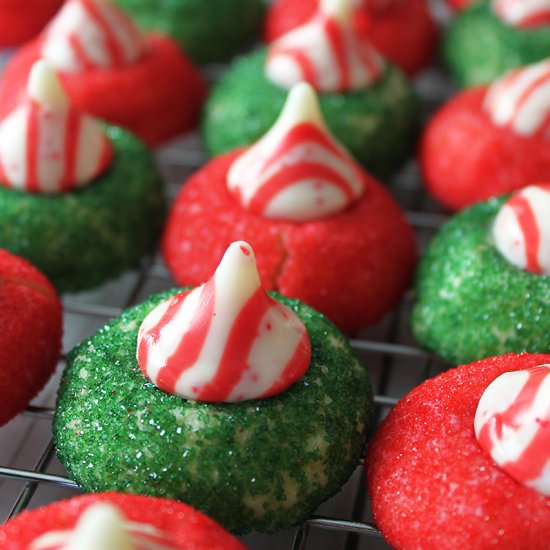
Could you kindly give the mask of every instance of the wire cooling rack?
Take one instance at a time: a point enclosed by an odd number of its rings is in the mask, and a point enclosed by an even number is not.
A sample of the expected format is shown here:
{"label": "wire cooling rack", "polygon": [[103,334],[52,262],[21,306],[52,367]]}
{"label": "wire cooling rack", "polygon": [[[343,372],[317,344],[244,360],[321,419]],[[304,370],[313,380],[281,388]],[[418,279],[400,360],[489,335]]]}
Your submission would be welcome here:
{"label": "wire cooling rack", "polygon": [[[57,386],[65,364],[63,355],[54,378],[22,415],[0,429],[0,521],[14,516],[24,510],[77,494],[79,489],[68,477],[56,459],[51,432],[51,424]],[[376,394],[375,401],[378,419],[382,419],[397,400],[425,379],[449,367],[418,347],[408,329],[411,296],[409,292],[398,308],[377,325],[354,335],[352,339],[353,347],[366,363]],[[313,549],[374,550],[389,548],[371,519],[363,475],[363,468],[360,464],[355,473],[340,493],[328,501],[303,526],[275,535],[251,535],[242,539],[250,548],[309,550]],[[174,283],[158,254],[144,260],[140,267],[93,291],[63,296],[65,331],[63,350],[67,351],[126,308],[140,302],[149,294],[173,287]],[[389,185],[415,229],[420,249],[424,248],[446,217],[423,192],[415,164],[411,161]],[[174,198],[183,181],[206,161],[198,136],[192,135],[172,142],[157,152],[157,159],[166,180],[168,197]],[[438,70],[434,70],[418,79],[415,84],[426,116],[449,95],[450,87]],[[213,67],[209,76],[214,79],[222,68]]]}

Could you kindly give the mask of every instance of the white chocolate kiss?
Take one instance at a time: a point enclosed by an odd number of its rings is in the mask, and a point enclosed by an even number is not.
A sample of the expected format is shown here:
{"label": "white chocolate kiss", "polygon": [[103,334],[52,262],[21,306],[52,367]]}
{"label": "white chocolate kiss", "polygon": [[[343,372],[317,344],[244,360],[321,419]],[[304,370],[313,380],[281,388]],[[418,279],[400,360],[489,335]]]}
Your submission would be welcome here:
{"label": "white chocolate kiss", "polygon": [[485,96],[483,107],[490,117],[495,126],[508,128],[519,136],[529,137],[538,135],[546,139],[550,139],[550,58],[546,60],[509,71],[490,86]]}
{"label": "white chocolate kiss", "polygon": [[[346,151],[331,135],[324,122],[315,92],[309,84],[301,83],[292,88],[282,112],[274,126],[255,144],[233,162],[228,172],[227,183],[229,191],[236,195],[242,206],[268,218],[299,222],[318,219],[341,212],[362,196],[361,169]],[[302,139],[289,141],[289,137],[298,127],[307,128],[307,134],[302,134]],[[269,200],[262,200],[267,195]]]}
{"label": "white chocolate kiss", "polygon": [[270,298],[262,288],[253,251],[248,243],[240,241],[229,246],[213,277],[206,283],[186,294],[176,295],[157,306],[144,320],[139,330],[137,356],[141,370],[152,382],[165,391],[187,399],[202,401],[231,402],[267,397],[281,391],[300,378],[309,365],[310,345],[305,326],[290,309]]}
{"label": "white chocolate kiss", "polygon": [[[366,88],[380,78],[383,62],[379,55],[366,39],[357,36],[352,25],[353,6],[351,0],[321,0],[318,12],[309,21],[285,34],[269,46],[265,69],[266,77],[275,84],[287,89],[302,81],[308,81],[317,90],[323,92],[343,92]],[[328,25],[332,30],[335,42],[331,40],[328,30]]]}
{"label": "white chocolate kiss", "polygon": [[[544,186],[538,185],[529,186],[517,192],[502,206],[495,219],[493,227],[493,238],[497,248],[507,261],[520,268],[539,273],[550,274],[550,183]],[[528,216],[527,225],[524,216]],[[530,228],[535,230],[534,235]],[[521,201],[518,207],[517,202]]]}
{"label": "white chocolate kiss", "polygon": [[63,89],[55,72],[44,60],[35,63],[31,69],[27,86],[27,94],[15,108],[0,124],[0,181],[3,185],[27,191],[46,193],[60,193],[87,185],[105,170],[112,156],[111,145],[99,124],[91,117],[77,111],[71,104]]}
{"label": "white chocolate kiss", "polygon": [[48,532],[34,540],[30,545],[28,550],[147,550],[175,550],[174,546],[166,542],[162,532],[152,525],[128,522],[116,506],[105,502],[99,502],[88,507],[83,511],[73,530],[55,531]]}
{"label": "white chocolate kiss", "polygon": [[517,27],[530,26],[532,21],[536,25],[537,18],[541,20],[541,24],[547,24],[550,20],[550,0],[492,0],[492,7],[495,14],[504,22],[511,26]]}
{"label": "white chocolate kiss", "polygon": [[42,48],[42,57],[52,64],[57,70],[69,72],[80,72],[90,69],[109,69],[131,65],[141,57],[145,50],[144,40],[131,19],[110,0],[68,0],[47,28],[45,32],[45,38]]}
{"label": "white chocolate kiss", "polygon": [[[479,401],[474,420],[474,426],[476,437],[482,446],[491,456],[495,463],[519,482],[545,495],[550,496],[550,413],[550,363],[531,369],[505,373],[494,380],[486,389]],[[538,371],[539,377],[536,384],[532,384],[534,372]],[[526,391],[530,379],[532,391]]]}

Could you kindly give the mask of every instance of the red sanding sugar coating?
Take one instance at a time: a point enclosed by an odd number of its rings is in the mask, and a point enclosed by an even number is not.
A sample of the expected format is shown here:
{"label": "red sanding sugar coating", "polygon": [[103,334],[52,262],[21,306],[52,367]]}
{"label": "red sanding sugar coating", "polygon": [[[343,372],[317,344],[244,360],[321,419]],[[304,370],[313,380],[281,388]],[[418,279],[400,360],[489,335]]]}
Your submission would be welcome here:
{"label": "red sanding sugar coating", "polygon": [[30,543],[42,534],[54,530],[66,530],[73,529],[79,517],[86,508],[99,502],[111,504],[118,507],[127,521],[152,525],[162,531],[168,543],[176,549],[187,550],[246,550],[245,546],[227,532],[213,520],[185,504],[165,499],[115,493],[100,493],[91,495],[79,496],[30,511],[24,512],[0,528],[0,547],[4,550],[28,550]]}
{"label": "red sanding sugar coating", "polygon": [[[438,32],[436,25],[429,13],[424,0],[394,0],[395,7],[376,7],[376,3],[385,4],[390,3],[383,0],[362,0],[365,7],[356,10],[354,24],[358,35],[366,37],[384,57],[398,66],[409,75],[413,75],[429,65],[435,55]],[[266,41],[270,42],[297,26],[306,22],[313,14],[318,5],[318,0],[278,0],[271,8],[266,19],[264,34]]]}
{"label": "red sanding sugar coating", "polygon": [[[152,146],[191,129],[196,125],[206,90],[205,83],[197,70],[171,39],[160,35],[148,35],[145,56],[128,67],[109,70],[92,70],[81,73],[59,73],[64,88],[74,104],[85,112],[126,128]],[[43,38],[39,38],[28,44],[16,53],[6,68],[0,86],[0,121],[13,109],[26,86],[30,69],[38,58]]]}
{"label": "red sanding sugar coating", "polygon": [[63,0],[0,0],[0,47],[10,47],[19,45],[29,40],[38,34],[46,24],[54,15],[63,3]]}
{"label": "red sanding sugar coating", "polygon": [[413,232],[388,191],[366,174],[362,178],[366,189],[363,197],[356,205],[340,214],[316,221],[297,223],[267,219],[244,210],[226,188],[227,171],[240,152],[234,152],[216,158],[196,174],[184,185],[170,213],[163,238],[162,246],[167,265],[180,285],[198,285],[208,280],[215,270],[229,244],[238,240],[248,241],[254,249],[262,282],[267,290],[276,290],[287,296],[299,299],[323,313],[344,330],[350,331],[376,322],[398,302],[408,285],[416,258]]}
{"label": "red sanding sugar coating", "polygon": [[368,486],[374,518],[389,544],[399,550],[418,549],[420,540],[422,550],[449,548],[516,550],[520,549],[547,550],[550,539],[550,498],[517,482],[494,463],[489,454],[479,446],[474,434],[474,418],[479,399],[488,385],[503,373],[526,369],[550,362],[550,355],[510,354],[483,360],[453,369],[425,382],[401,400],[384,421],[374,437],[365,460]]}
{"label": "red sanding sugar coating", "polygon": [[25,409],[29,402],[44,385],[55,370],[61,347],[62,317],[61,304],[53,287],[46,277],[26,261],[3,250],[0,251],[0,426]]}
{"label": "red sanding sugar coating", "polygon": [[496,127],[482,108],[486,88],[475,88],[458,95],[445,105],[432,119],[425,131],[421,146],[420,159],[425,182],[428,190],[440,203],[453,211],[492,197],[508,193],[530,184],[550,180],[550,140],[543,137],[521,137],[509,129]]}

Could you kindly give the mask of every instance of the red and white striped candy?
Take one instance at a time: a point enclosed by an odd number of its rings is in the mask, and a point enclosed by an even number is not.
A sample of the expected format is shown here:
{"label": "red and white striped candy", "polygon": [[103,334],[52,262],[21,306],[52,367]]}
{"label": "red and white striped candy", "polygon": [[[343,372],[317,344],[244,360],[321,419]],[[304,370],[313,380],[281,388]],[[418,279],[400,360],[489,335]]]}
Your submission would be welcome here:
{"label": "red and white striped candy", "polygon": [[71,105],[53,69],[43,61],[37,61],[30,71],[26,94],[20,103],[0,124],[0,183],[5,186],[30,192],[45,193],[59,193],[74,190],[90,183],[108,167],[112,158],[112,148],[110,142],[99,124],[91,117],[80,112]]}
{"label": "red and white striped candy", "polygon": [[510,71],[492,85],[487,92],[484,101],[484,108],[496,126],[507,128],[519,135],[525,137],[539,136],[546,139],[550,139],[550,59]]}
{"label": "red and white striped candy", "polygon": [[493,0],[492,5],[494,13],[503,21],[509,25],[521,28],[525,28],[546,25],[550,25],[550,0]]}
{"label": "red and white striped candy", "polygon": [[94,69],[109,69],[131,65],[141,57],[145,50],[144,40],[132,20],[109,0],[68,0],[64,6],[47,28],[45,40],[42,47],[42,57],[52,64],[58,70],[69,72],[78,72]]}
{"label": "red and white striped candy", "polygon": [[43,534],[30,544],[28,550],[92,550],[105,549],[128,550],[176,550],[176,547],[168,542],[162,532],[152,525],[125,521],[125,519],[118,508],[110,504],[98,503],[87,508],[82,514],[73,530],[54,531]]}
{"label": "red and white striped candy", "polygon": [[228,173],[227,180],[228,189],[237,197],[243,207],[267,218],[301,222],[333,215],[346,209],[362,195],[361,169],[344,149],[330,134],[323,121],[315,91],[309,84],[301,83],[292,88],[279,119],[266,135],[233,162]]}
{"label": "red and white striped candy", "polygon": [[493,227],[493,237],[496,247],[507,260],[518,267],[537,274],[550,274],[550,184],[539,184],[526,187],[512,195],[510,199],[502,206],[496,217]]}
{"label": "red and white striped candy", "polygon": [[292,311],[269,297],[261,285],[253,250],[249,244],[241,241],[231,244],[212,278],[206,283],[189,292],[176,295],[162,303],[145,318],[139,330],[137,350],[138,362],[143,373],[160,389],[187,399],[214,402],[231,402],[268,397],[279,393],[298,380],[309,367],[311,347],[306,328]]}
{"label": "red and white striped candy", "polygon": [[550,497],[550,363],[526,370],[506,373],[500,376],[487,387],[479,402],[474,421],[475,433],[480,446],[489,452],[495,463],[517,481]]}
{"label": "red and white striped candy", "polygon": [[352,23],[352,7],[351,0],[321,0],[319,9],[307,23],[290,31],[269,46],[265,70],[267,78],[279,86],[289,89],[295,84],[304,81],[309,82],[316,90],[324,92],[343,92],[365,88],[380,78],[383,62],[373,47],[363,38],[359,38],[354,31]]}

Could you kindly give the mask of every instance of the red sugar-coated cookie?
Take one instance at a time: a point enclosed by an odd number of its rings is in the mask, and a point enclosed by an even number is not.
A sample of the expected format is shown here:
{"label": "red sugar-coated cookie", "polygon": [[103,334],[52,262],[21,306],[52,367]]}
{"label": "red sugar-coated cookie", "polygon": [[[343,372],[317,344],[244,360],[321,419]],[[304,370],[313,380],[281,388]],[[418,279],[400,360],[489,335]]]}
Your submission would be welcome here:
{"label": "red sugar-coated cookie", "polygon": [[[126,128],[152,146],[191,129],[196,125],[206,89],[205,83],[197,70],[172,39],[159,35],[147,35],[147,51],[144,57],[134,64],[123,69],[93,70],[82,73],[59,73],[63,86],[75,106],[86,112]],[[0,84],[0,121],[13,109],[26,86],[30,69],[39,56],[43,38],[39,37],[17,52],[7,66]]]}
{"label": "red sugar-coated cookie", "polygon": [[246,550],[246,547],[206,515],[197,511],[185,504],[165,499],[143,496],[114,493],[99,493],[71,498],[31,511],[24,512],[0,527],[0,547],[4,550],[28,550],[30,543],[42,534],[54,530],[68,530],[74,528],[78,518],[86,508],[99,502],[106,502],[118,507],[128,521],[152,525],[161,530],[170,543],[177,549],[186,550]]}
{"label": "red sugar-coated cookie", "polygon": [[365,462],[368,486],[374,518],[389,544],[399,550],[418,549],[420,541],[423,550],[450,548],[516,550],[520,549],[547,550],[550,539],[550,498],[520,484],[494,464],[489,454],[478,445],[474,432],[474,418],[479,399],[488,385],[504,372],[520,370],[550,362],[550,355],[510,354],[483,360],[453,369],[423,383],[401,400],[384,421],[374,436]]}
{"label": "red sugar-coated cookie", "polygon": [[0,251],[0,426],[25,409],[29,402],[45,384],[54,371],[60,354],[62,326],[62,313],[60,301],[53,287],[46,277],[26,261],[3,250]]}
{"label": "red sugar-coated cookie", "polygon": [[0,47],[10,47],[19,45],[27,41],[39,33],[49,20],[51,19],[62,4],[64,0],[0,0]]}
{"label": "red sugar-coated cookie", "polygon": [[[431,63],[436,51],[438,34],[437,27],[428,10],[424,0],[398,0],[393,8],[373,8],[370,4],[376,4],[376,0],[363,0],[364,8],[356,10],[354,24],[359,35],[367,37],[382,55],[410,75],[414,75]],[[264,35],[267,42],[271,42],[295,27],[304,23],[311,17],[318,5],[318,0],[277,0],[270,9],[266,19]]]}
{"label": "red sugar-coated cookie", "polygon": [[453,211],[492,197],[504,194],[533,183],[550,180],[550,140],[539,137],[521,137],[509,130],[495,126],[481,107],[487,88],[483,87],[469,90],[459,94],[446,104],[432,119],[426,129],[421,143],[420,156],[421,166],[428,191],[442,204]]}
{"label": "red sugar-coated cookie", "polygon": [[303,301],[323,313],[344,330],[349,331],[376,322],[398,302],[409,282],[416,258],[413,232],[389,192],[365,173],[363,180],[366,190],[362,199],[354,206],[343,213],[316,221],[297,223],[267,219],[244,210],[226,188],[226,175],[230,165],[238,155],[238,151],[215,158],[184,185],[169,215],[162,242],[162,248],[166,262],[177,282],[182,285],[200,285],[212,275],[230,242],[247,240],[254,249],[262,282],[266,288]]}

